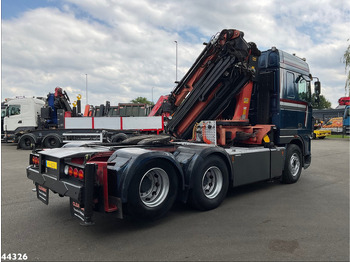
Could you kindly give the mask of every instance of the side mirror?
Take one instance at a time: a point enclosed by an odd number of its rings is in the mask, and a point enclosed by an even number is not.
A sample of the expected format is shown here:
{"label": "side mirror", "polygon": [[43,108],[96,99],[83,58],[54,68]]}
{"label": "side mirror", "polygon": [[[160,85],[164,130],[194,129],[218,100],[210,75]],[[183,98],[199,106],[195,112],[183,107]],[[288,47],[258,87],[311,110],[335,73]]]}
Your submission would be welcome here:
{"label": "side mirror", "polygon": [[315,89],[315,93],[316,95],[320,95],[321,93],[321,82],[320,81],[316,81],[314,84]]}

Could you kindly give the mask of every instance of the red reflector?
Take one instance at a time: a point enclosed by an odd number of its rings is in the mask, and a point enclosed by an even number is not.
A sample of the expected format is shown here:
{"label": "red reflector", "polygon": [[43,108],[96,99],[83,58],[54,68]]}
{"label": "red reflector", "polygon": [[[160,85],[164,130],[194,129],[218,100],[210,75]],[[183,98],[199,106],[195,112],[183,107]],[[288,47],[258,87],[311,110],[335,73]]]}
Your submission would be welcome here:
{"label": "red reflector", "polygon": [[76,168],[74,168],[73,173],[74,177],[78,177],[78,169]]}
{"label": "red reflector", "polygon": [[78,174],[79,178],[79,179],[83,180],[84,178],[84,171],[81,169],[80,169]]}
{"label": "red reflector", "polygon": [[32,162],[34,165],[38,165],[39,163],[39,158],[35,156],[32,156]]}
{"label": "red reflector", "polygon": [[70,176],[74,175],[73,174],[73,168],[70,166],[68,170],[69,177]]}

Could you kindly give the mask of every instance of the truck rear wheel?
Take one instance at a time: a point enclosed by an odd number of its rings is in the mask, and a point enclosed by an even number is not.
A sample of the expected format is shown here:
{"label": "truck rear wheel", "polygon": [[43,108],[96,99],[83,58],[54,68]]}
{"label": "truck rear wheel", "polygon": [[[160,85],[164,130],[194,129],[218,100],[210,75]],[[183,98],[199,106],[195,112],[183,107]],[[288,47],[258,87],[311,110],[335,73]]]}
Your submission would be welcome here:
{"label": "truck rear wheel", "polygon": [[19,142],[19,147],[25,150],[29,150],[33,148],[35,144],[35,141],[32,135],[28,134],[25,134],[21,136]]}
{"label": "truck rear wheel", "polygon": [[62,146],[61,140],[57,134],[48,134],[44,139],[43,143],[45,148],[58,148]]}
{"label": "truck rear wheel", "polygon": [[138,219],[151,220],[159,218],[166,214],[171,208],[177,196],[177,187],[178,183],[176,173],[171,167],[171,166],[161,161],[151,161],[137,170],[129,185],[128,200],[126,204],[126,212],[130,217]]}
{"label": "truck rear wheel", "polygon": [[199,171],[194,174],[194,181],[193,187],[190,193],[190,204],[194,207],[200,210],[208,210],[213,209],[219,206],[223,201],[226,196],[228,189],[229,184],[228,171],[225,163],[220,157],[216,156],[210,156],[206,161]]}
{"label": "truck rear wheel", "polygon": [[284,170],[282,174],[282,182],[288,184],[294,183],[297,182],[300,176],[302,168],[302,164],[301,153],[300,149],[297,145],[291,144],[287,147],[287,149]]}

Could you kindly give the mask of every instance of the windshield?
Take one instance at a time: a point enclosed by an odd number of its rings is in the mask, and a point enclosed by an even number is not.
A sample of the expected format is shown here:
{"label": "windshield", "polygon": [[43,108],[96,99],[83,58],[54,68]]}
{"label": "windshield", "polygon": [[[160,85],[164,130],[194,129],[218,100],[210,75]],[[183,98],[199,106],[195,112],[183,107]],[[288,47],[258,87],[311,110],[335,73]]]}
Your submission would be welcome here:
{"label": "windshield", "polygon": [[21,106],[19,105],[9,105],[7,109],[8,116],[18,115],[20,114],[20,110]]}

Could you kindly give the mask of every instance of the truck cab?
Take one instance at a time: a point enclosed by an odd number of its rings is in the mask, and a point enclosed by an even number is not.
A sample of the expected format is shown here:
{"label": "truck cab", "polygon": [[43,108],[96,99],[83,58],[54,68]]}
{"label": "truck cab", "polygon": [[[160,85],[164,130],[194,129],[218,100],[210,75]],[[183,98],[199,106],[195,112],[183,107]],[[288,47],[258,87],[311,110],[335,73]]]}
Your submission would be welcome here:
{"label": "truck cab", "polygon": [[40,115],[41,108],[45,105],[45,101],[35,98],[22,98],[10,100],[7,104],[6,111],[6,115],[4,118],[4,131],[9,139],[14,138],[14,134],[22,131],[29,130],[33,130],[38,127],[38,115]]}
{"label": "truck cab", "polygon": [[312,127],[311,87],[311,82],[312,78],[310,74],[309,67],[305,60],[272,47],[271,49],[263,52],[259,58],[259,72],[258,79],[254,87],[251,101],[250,120],[253,125],[258,124],[271,124],[275,126],[272,137],[274,143],[278,145],[286,145],[292,142],[298,145],[302,150],[305,157],[304,164],[309,165],[311,156],[310,149],[310,139]]}

